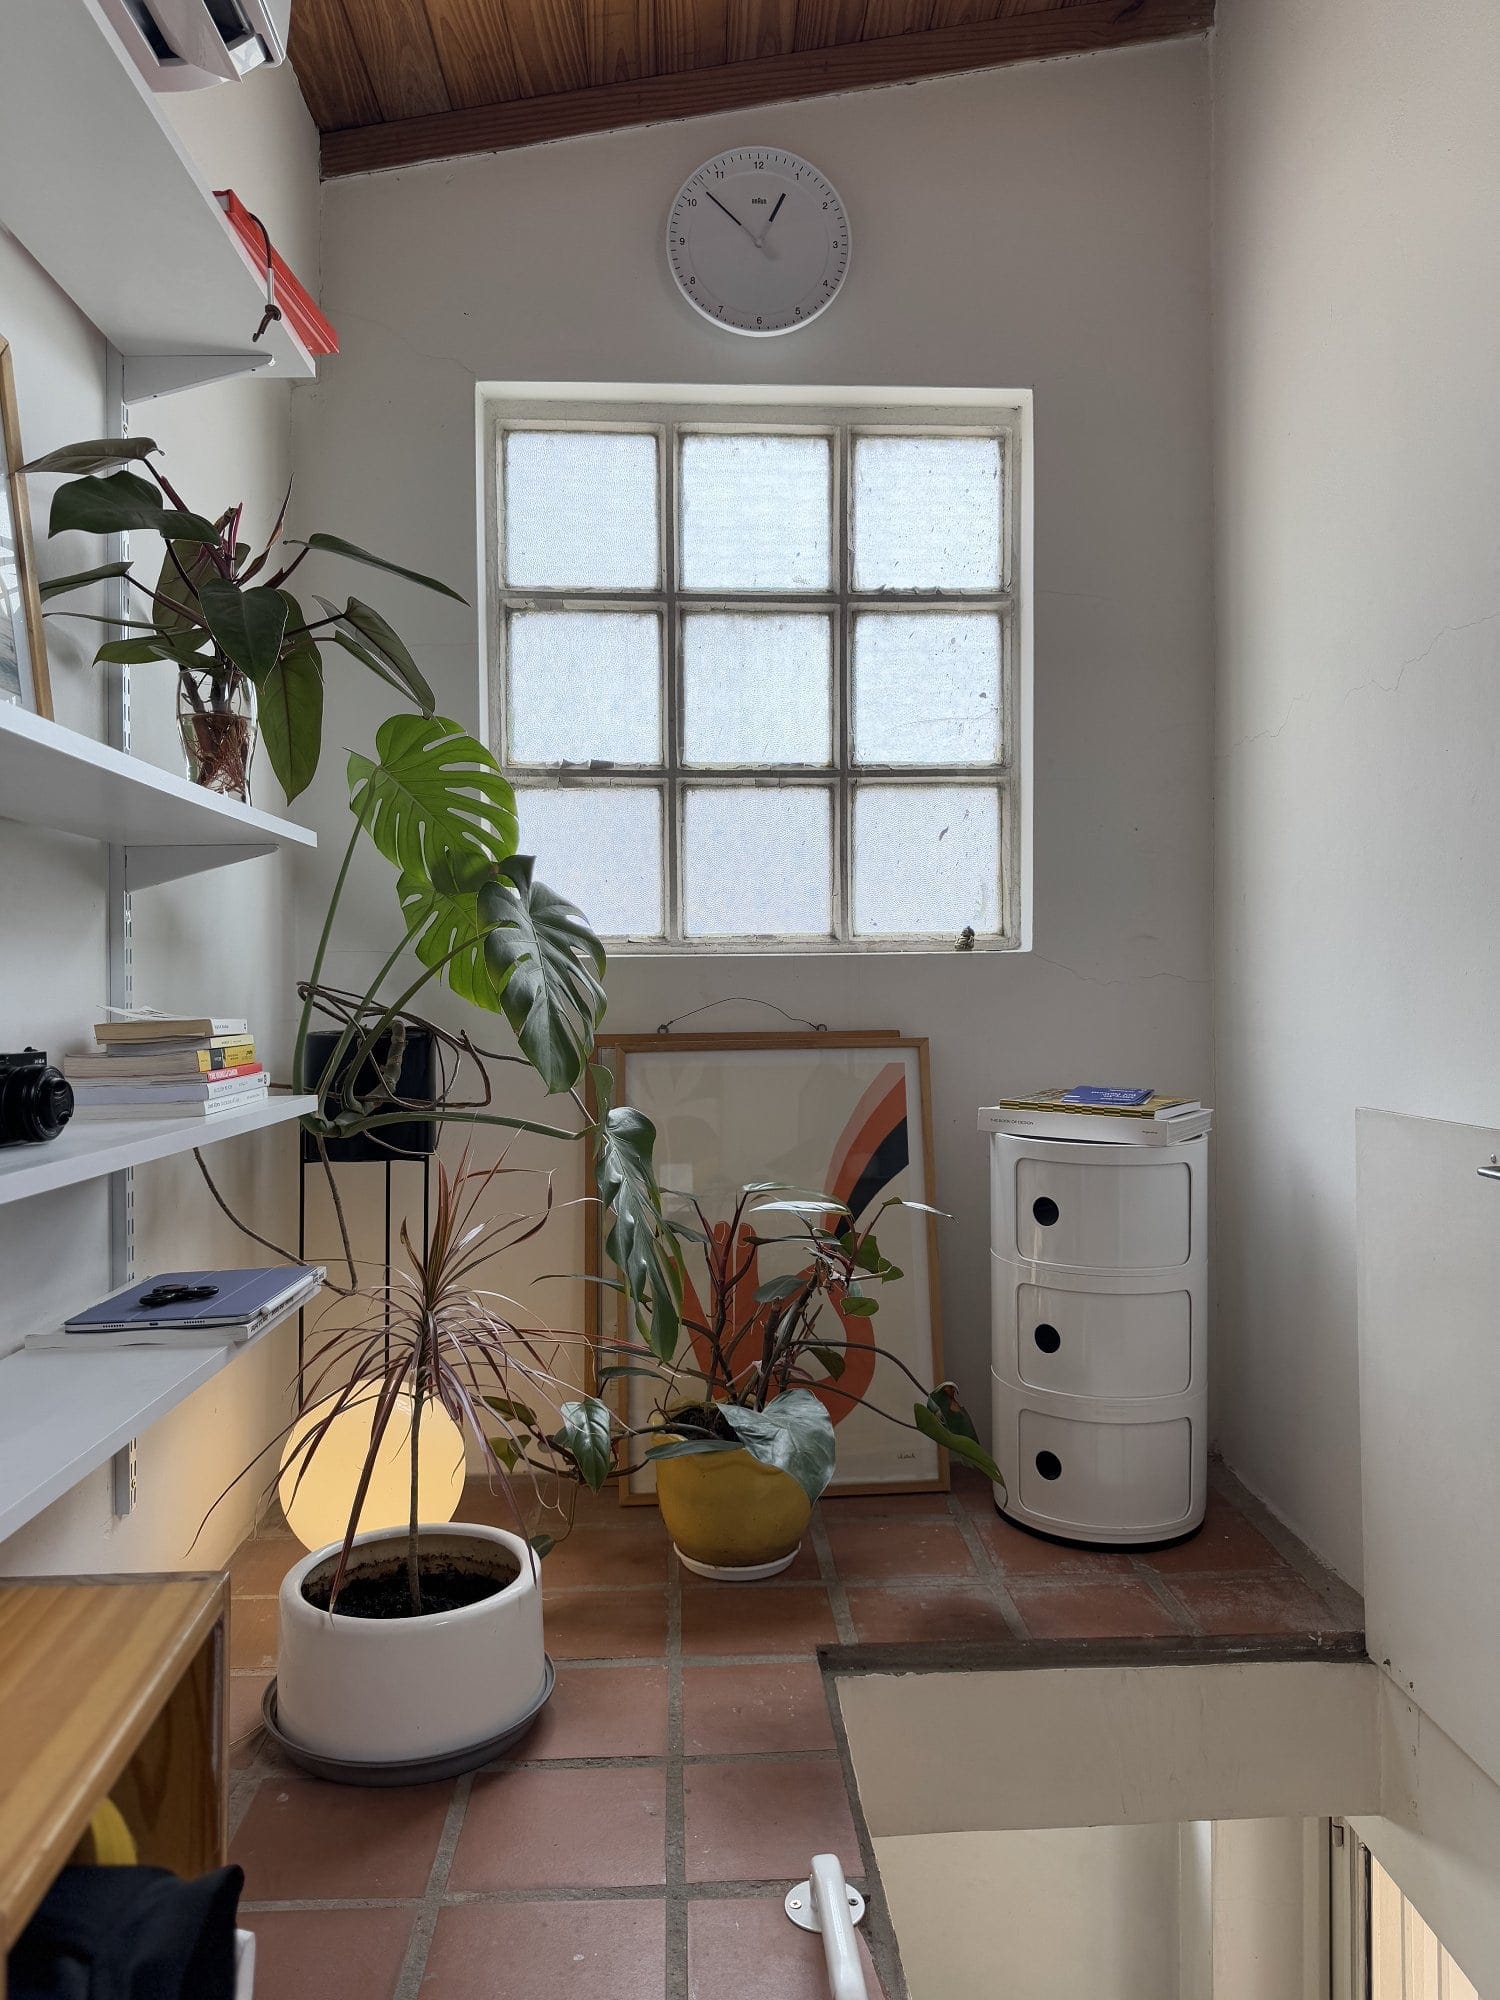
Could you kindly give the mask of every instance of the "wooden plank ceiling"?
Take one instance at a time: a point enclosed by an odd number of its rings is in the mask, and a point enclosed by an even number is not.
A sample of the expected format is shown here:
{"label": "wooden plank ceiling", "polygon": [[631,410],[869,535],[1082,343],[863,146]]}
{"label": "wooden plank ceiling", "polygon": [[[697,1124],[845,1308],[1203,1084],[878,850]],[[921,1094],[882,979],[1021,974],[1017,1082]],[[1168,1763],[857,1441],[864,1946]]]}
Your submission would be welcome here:
{"label": "wooden plank ceiling", "polygon": [[556,138],[1040,58],[1070,55],[1201,33],[1212,24],[1213,0],[294,0],[290,52],[308,105],[321,130],[324,173],[338,175],[531,144]]}

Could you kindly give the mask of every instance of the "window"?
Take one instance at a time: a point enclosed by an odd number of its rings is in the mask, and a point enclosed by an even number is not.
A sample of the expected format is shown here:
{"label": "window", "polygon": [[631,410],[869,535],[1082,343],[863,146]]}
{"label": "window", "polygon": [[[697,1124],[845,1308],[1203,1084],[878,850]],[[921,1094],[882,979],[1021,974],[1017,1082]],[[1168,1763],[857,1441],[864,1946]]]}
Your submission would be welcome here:
{"label": "window", "polygon": [[1374,1855],[1342,1822],[1333,1822],[1333,1991],[1338,2000],[1479,2000],[1474,1985]]}
{"label": "window", "polygon": [[654,409],[549,404],[497,411],[491,427],[494,485],[490,545],[495,743],[518,792],[524,842],[547,881],[579,903],[606,938],[645,951],[896,949],[1016,942],[1016,413],[773,410],[747,405]]}

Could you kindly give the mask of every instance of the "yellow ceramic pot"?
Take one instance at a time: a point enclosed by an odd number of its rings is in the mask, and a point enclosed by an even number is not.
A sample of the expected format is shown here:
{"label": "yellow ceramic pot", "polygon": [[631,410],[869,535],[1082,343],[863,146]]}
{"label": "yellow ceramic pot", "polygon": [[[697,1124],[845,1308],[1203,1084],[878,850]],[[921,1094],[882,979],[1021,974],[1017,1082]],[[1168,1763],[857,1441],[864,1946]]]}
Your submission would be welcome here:
{"label": "yellow ceramic pot", "polygon": [[802,1487],[786,1472],[764,1465],[741,1448],[730,1451],[691,1455],[658,1461],[655,1466],[659,1509],[680,1556],[689,1567],[699,1571],[743,1570],[767,1576],[791,1565],[811,1518],[812,1505]]}

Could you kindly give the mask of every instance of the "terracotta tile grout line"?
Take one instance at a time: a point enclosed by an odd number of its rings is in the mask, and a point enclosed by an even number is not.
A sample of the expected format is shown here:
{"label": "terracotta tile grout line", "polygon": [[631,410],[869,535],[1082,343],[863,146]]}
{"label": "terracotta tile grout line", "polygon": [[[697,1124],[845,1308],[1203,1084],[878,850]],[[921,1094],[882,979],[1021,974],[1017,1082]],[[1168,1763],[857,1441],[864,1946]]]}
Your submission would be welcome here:
{"label": "terracotta tile grout line", "polygon": [[429,1873],[427,1884],[411,1934],[400,1975],[391,2000],[415,2000],[422,1981],[456,1848],[461,1835],[473,1786],[473,1774],[466,1774],[456,1780]]}
{"label": "terracotta tile grout line", "polygon": [[[482,1767],[485,1774],[499,1775],[514,1771],[532,1771],[622,1769],[667,1770],[670,1760],[669,1755],[593,1756],[501,1759]],[[827,1747],[802,1750],[774,1750],[682,1752],[680,1760],[685,1766],[734,1764],[761,1765],[833,1761],[836,1753]],[[785,1656],[799,1665],[813,1657],[807,1656]]]}
{"label": "terracotta tile grout line", "polygon": [[846,1588],[839,1575],[826,1528],[819,1511],[815,1509],[810,1525],[810,1532],[818,1562],[821,1583],[825,1590],[832,1610],[838,1641],[842,1644],[858,1644],[858,1635],[848,1603]]}
{"label": "terracotta tile grout line", "polygon": [[1200,1637],[1204,1635],[1198,1622],[1170,1588],[1168,1582],[1144,1560],[1134,1559],[1132,1566],[1136,1576],[1179,1627],[1192,1636]]}
{"label": "terracotta tile grout line", "polygon": [[972,1515],[957,1496],[951,1492],[948,1497],[949,1515],[955,1521],[979,1577],[999,1609],[1011,1634],[1023,1640],[1030,1637],[1021,1614],[1010,1593],[1005,1576],[984,1540]]}
{"label": "terracotta tile grout line", "polygon": [[[477,1906],[511,1907],[537,1903],[558,1904],[631,1902],[654,1903],[663,1901],[662,1887],[652,1884],[591,1886],[564,1885],[480,1890],[444,1890],[440,1900],[440,1910]],[[423,1912],[427,1903],[426,1896],[416,1898],[384,1897],[338,1897],[299,1899],[243,1899],[239,1908],[246,1914],[381,1910]],[[685,1884],[682,1893],[686,1903],[764,1900],[774,1895],[780,1900],[789,1885],[785,1878],[712,1881]],[[848,1881],[863,1889],[869,1879],[861,1869],[848,1872]]]}

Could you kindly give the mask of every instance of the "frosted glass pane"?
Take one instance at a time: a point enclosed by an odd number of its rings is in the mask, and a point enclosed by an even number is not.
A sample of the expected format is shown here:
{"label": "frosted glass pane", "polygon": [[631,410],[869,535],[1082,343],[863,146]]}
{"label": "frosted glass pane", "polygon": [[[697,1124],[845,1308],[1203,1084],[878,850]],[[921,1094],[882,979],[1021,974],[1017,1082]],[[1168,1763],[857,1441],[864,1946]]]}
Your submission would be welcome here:
{"label": "frosted glass pane", "polygon": [[825,590],[830,587],[831,561],[830,500],[830,446],[824,438],[687,434],[681,442],[681,572],[683,587],[698,590]]}
{"label": "frosted glass pane", "polygon": [[684,802],[684,928],[691,936],[822,937],[831,933],[830,794],[819,788],[763,788],[688,789]]}
{"label": "frosted glass pane", "polygon": [[994,934],[999,928],[1000,821],[997,791],[981,786],[909,786],[863,786],[853,798],[854,932],[861,936],[957,936],[967,925],[980,934]]}
{"label": "frosted glass pane", "polygon": [[661,761],[660,682],[660,620],[654,612],[545,612],[513,613],[507,628],[507,740],[510,759],[520,763],[555,764],[606,760],[622,764],[653,764]]}
{"label": "frosted glass pane", "polygon": [[998,617],[990,613],[884,612],[858,615],[854,635],[854,759],[863,765],[990,764],[1000,755],[1000,627]]}
{"label": "frosted glass pane", "polygon": [[521,852],[535,854],[537,878],[577,905],[601,937],[659,937],[663,930],[662,859],[662,820],[660,796],[653,787],[608,787],[552,790],[517,788]]}
{"label": "frosted glass pane", "polygon": [[610,433],[508,432],[504,444],[505,580],[514,587],[615,589],[653,588],[659,579],[657,440],[651,435]]}
{"label": "frosted glass pane", "polygon": [[996,439],[863,437],[856,440],[854,459],[854,580],[856,589],[996,589],[1001,583],[1001,528],[1000,443]]}
{"label": "frosted glass pane", "polygon": [[827,765],[831,752],[830,697],[831,626],[821,614],[693,613],[684,618],[683,637],[684,757],[696,765],[793,764]]}

